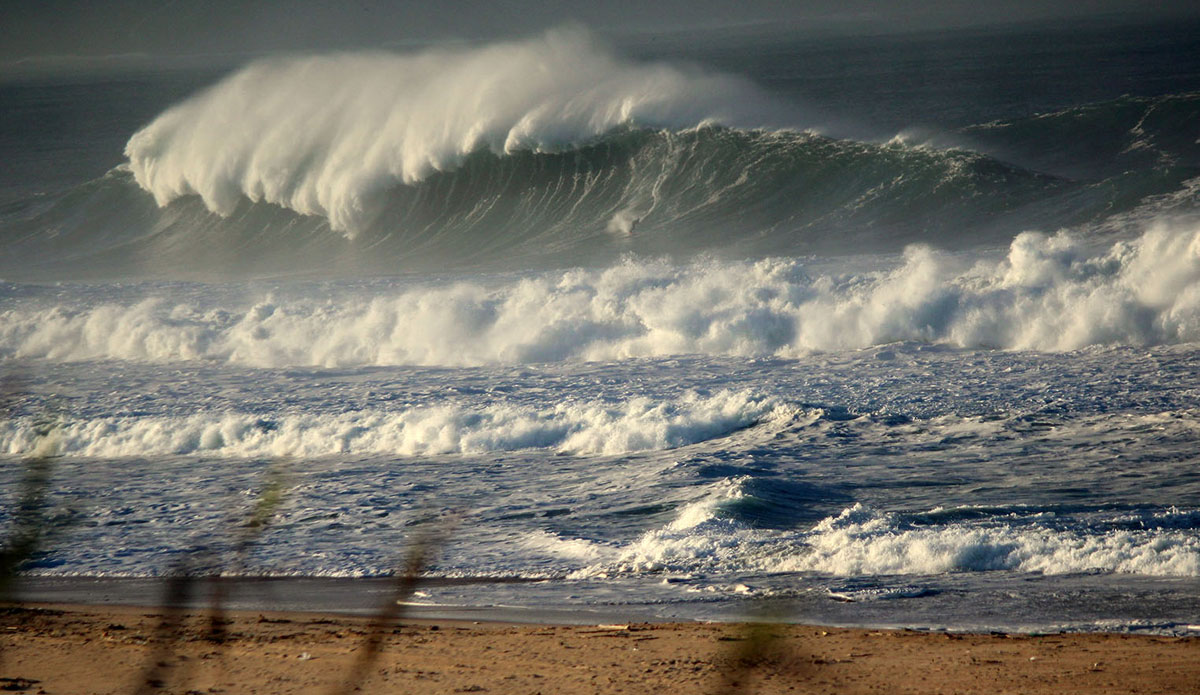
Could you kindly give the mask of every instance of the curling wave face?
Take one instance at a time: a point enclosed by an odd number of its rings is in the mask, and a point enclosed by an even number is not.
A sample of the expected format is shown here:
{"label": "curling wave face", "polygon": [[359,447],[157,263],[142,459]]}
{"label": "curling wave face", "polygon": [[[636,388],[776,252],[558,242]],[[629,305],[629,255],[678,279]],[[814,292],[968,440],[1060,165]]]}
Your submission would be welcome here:
{"label": "curling wave face", "polygon": [[[527,269],[610,263],[627,253],[688,257],[704,250],[727,250],[739,256],[871,250],[893,252],[918,239],[957,249],[1006,242],[1020,219],[1052,224],[1085,218],[1099,210],[1120,209],[1108,188],[1093,188],[1013,167],[974,152],[846,141],[796,131],[749,131],[715,127],[655,130],[624,126],[577,148],[556,152],[517,151],[499,155],[482,149],[465,156],[453,171],[437,172],[409,186],[395,182],[380,190],[352,240],[331,229],[340,223],[300,204],[284,210],[252,193],[233,195],[225,217],[212,213],[198,196],[185,196],[160,209],[133,181],[128,169],[119,169],[50,201],[33,204],[8,230],[10,254],[0,268],[15,277],[180,276],[201,279],[272,275],[390,274],[435,269]],[[230,171],[216,150],[200,163],[218,173]]]}
{"label": "curling wave face", "polygon": [[160,296],[131,303],[96,300],[86,292],[71,303],[39,295],[10,301],[0,320],[0,356],[55,361],[114,359],[156,362],[211,360],[256,367],[390,365],[474,365],[617,359],[686,354],[793,357],[815,350],[853,349],[903,340],[985,348],[1068,350],[1094,345],[1145,345],[1200,341],[1200,230],[1159,225],[1138,238],[1095,253],[1069,235],[1022,234],[1013,241],[1005,258],[964,266],[962,259],[919,246],[910,247],[899,265],[890,270],[832,275],[811,274],[796,259],[768,259],[756,262],[709,261],[680,265],[664,261],[630,260],[603,270],[577,270],[437,284],[369,285],[365,289],[270,295],[248,303],[215,304],[200,290],[160,288]]}
{"label": "curling wave face", "polygon": [[229,216],[243,197],[327,218],[334,229],[353,236],[370,223],[381,207],[377,194],[400,183],[413,184],[435,172],[456,169],[468,155],[483,149],[497,154],[570,149],[628,123],[654,127],[692,126],[704,122],[743,123],[764,117],[763,100],[747,82],[659,65],[637,65],[616,59],[578,31],[554,31],[532,40],[456,50],[437,50],[413,55],[355,54],[273,60],[254,64],[166,112],[131,138],[125,151],[136,179],[162,206],[183,195],[198,194],[210,210]]}

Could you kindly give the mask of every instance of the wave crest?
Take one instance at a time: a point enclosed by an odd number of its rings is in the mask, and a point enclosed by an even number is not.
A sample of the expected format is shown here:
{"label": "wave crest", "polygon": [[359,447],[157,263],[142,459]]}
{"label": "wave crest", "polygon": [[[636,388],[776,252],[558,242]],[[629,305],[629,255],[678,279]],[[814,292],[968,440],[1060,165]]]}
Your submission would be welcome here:
{"label": "wave crest", "polygon": [[380,213],[382,192],[398,184],[419,182],[433,172],[454,169],[471,153],[486,149],[498,154],[522,150],[558,150],[588,142],[624,124],[675,128],[709,122],[761,125],[765,101],[750,84],[731,77],[710,75],[661,64],[637,64],[617,59],[580,31],[556,30],[532,40],[405,55],[377,53],[275,59],[254,63],[164,113],[130,139],[125,151],[137,181],[161,206],[189,193],[199,195],[211,211],[231,215],[241,198],[270,202],[304,214],[326,217],[334,228],[352,237]]}
{"label": "wave crest", "polygon": [[[1154,528],[1140,530],[1108,529],[1100,534],[1053,528],[1042,524],[1016,525],[995,522],[982,525],[956,524],[917,528],[895,515],[880,514],[858,504],[819,523],[807,537],[810,552],[782,563],[784,571],[813,571],[842,576],[904,574],[936,574],[948,572],[1006,570],[1060,574],[1099,571],[1156,576],[1200,577],[1200,546],[1192,529]],[[1164,512],[1156,521],[1168,521],[1173,512]]]}
{"label": "wave crest", "polygon": [[619,128],[581,147],[555,152],[518,151],[499,155],[481,149],[462,159],[454,171],[436,173],[413,185],[397,185],[374,198],[372,220],[352,241],[333,231],[325,217],[301,215],[267,202],[252,203],[234,188],[230,200],[240,201],[230,218],[212,214],[197,195],[159,209],[125,166],[47,202],[28,201],[10,228],[0,231],[11,253],[0,256],[0,272],[46,280],[47,274],[72,279],[140,276],[205,279],[284,274],[330,276],[424,272],[437,268],[517,270],[610,263],[626,253],[692,258],[704,250],[729,250],[739,256],[899,251],[906,243],[919,240],[959,248],[1009,241],[1013,227],[1051,227],[1097,210],[1125,209],[1100,188],[1082,192],[1076,184],[1026,171],[972,152],[835,140],[808,132],[751,130],[710,126],[679,129]]}

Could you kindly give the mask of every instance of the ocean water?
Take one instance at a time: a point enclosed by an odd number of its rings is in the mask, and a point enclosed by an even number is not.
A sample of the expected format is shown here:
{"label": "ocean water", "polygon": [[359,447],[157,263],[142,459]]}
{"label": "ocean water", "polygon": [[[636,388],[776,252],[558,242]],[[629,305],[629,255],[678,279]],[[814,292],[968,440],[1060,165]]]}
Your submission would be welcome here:
{"label": "ocean water", "polygon": [[[253,577],[385,577],[398,570],[407,545],[436,527],[446,533],[416,601],[429,609],[606,611],[656,618],[743,618],[968,629],[1188,631],[1200,618],[1200,24],[1134,25],[1101,22],[877,37],[798,38],[764,28],[599,38],[575,27],[502,42],[166,65],[11,71],[0,82],[0,153],[0,367],[6,376],[0,454],[5,524],[28,456],[51,455],[50,501],[63,530],[23,571],[34,577],[156,577],[185,570]],[[236,529],[274,479],[286,489],[274,523],[235,559]]]}

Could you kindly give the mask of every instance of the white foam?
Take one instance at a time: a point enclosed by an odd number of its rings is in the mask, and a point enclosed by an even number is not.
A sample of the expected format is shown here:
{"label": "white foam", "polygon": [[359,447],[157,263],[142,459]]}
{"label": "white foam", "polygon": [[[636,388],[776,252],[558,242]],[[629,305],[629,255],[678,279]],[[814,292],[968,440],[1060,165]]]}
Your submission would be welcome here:
{"label": "white foam", "polygon": [[904,526],[894,515],[878,514],[858,504],[835,517],[824,519],[806,538],[811,551],[791,558],[775,567],[781,571],[814,571],[843,576],[903,574],[939,574],[949,572],[1003,570],[1057,574],[1099,571],[1157,576],[1200,576],[1200,540],[1193,531],[1157,530],[1112,530],[1101,533],[1084,533],[1036,525],[1025,526],[952,524],[929,527]]}
{"label": "white foam", "polygon": [[323,456],[349,453],[411,455],[476,453],[546,447],[573,454],[609,454],[680,447],[723,435],[765,419],[788,417],[793,409],[775,399],[758,397],[747,391],[721,391],[707,397],[691,392],[669,402],[640,398],[612,404],[597,402],[566,402],[552,408],[538,409],[500,404],[478,408],[451,405],[410,409],[399,412],[363,411],[338,414],[291,414],[268,419],[243,413],[206,413],[183,417],[109,417],[60,423],[49,440],[41,435],[45,424],[30,418],[13,418],[0,423],[0,454],[29,454],[51,441],[59,455],[98,457],[147,457],[180,454],[233,457],[280,456]]}
{"label": "white foam", "polygon": [[540,530],[527,535],[521,539],[520,544],[523,549],[538,555],[545,555],[556,559],[581,562],[594,563],[606,558],[611,555],[612,549],[607,546],[585,539],[577,538],[562,538],[546,531]]}
{"label": "white foam", "polygon": [[617,59],[580,30],[556,30],[531,40],[409,54],[358,53],[273,59],[255,63],[165,112],[131,138],[125,150],[136,179],[162,206],[183,195],[199,195],[210,210],[228,216],[241,198],[274,203],[296,211],[328,218],[333,227],[351,236],[371,222],[383,190],[457,167],[466,155],[485,148],[498,154],[521,150],[553,150],[584,143],[621,126],[689,127],[708,122],[760,125],[763,99],[744,81],[658,64],[637,64]]}
{"label": "white foam", "polygon": [[713,486],[705,496],[680,508],[671,522],[664,527],[650,530],[631,543],[618,549],[603,560],[573,572],[571,578],[603,577],[615,574],[634,574],[648,572],[690,572],[750,567],[763,561],[762,554],[772,555],[779,550],[772,547],[767,535],[723,516],[721,512],[722,504],[743,497],[742,479],[730,479]]}
{"label": "white foam", "polygon": [[1002,570],[1063,574],[1097,571],[1137,575],[1200,577],[1200,540],[1192,530],[1113,530],[1094,532],[1060,529],[1038,523],[1019,525],[998,521],[985,525],[959,522],[925,527],[909,525],[896,515],[878,513],[858,504],[820,522],[809,531],[776,531],[754,528],[719,514],[720,502],[738,497],[738,481],[730,481],[731,487],[681,509],[672,523],[645,533],[605,559],[576,571],[570,576],[580,578],[652,572],[813,572],[838,576],[919,575]]}
{"label": "white foam", "polygon": [[728,356],[798,356],[814,350],[852,349],[898,341],[936,342],[955,346],[1060,351],[1096,345],[1151,345],[1200,341],[1200,231],[1194,226],[1176,229],[1160,224],[1133,241],[1120,242],[1096,256],[1070,235],[1022,234],[1014,240],[1006,258],[963,268],[960,261],[924,247],[911,247],[899,266],[890,271],[841,276],[810,276],[796,259],[769,259],[756,262],[703,261],[687,265],[630,259],[606,269],[551,272],[485,285],[477,282],[384,289],[367,296],[348,294],[309,299],[265,299],[247,306],[212,307],[195,298],[73,307],[13,304],[0,315],[0,355],[58,360],[121,359],[160,362],[205,359],[259,367],[383,365],[476,365],[574,360],[605,360],[695,353]]}

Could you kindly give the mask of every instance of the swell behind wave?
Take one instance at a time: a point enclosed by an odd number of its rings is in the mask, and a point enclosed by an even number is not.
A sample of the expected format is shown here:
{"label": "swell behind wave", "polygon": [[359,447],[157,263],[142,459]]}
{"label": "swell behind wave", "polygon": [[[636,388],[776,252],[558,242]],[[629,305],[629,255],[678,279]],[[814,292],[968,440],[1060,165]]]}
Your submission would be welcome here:
{"label": "swell behind wave", "polygon": [[973,148],[1031,168],[1073,178],[1098,180],[1137,170],[1187,168],[1194,172],[1200,169],[1200,93],[1192,92],[1151,97],[1125,96],[1111,101],[1079,105],[1023,118],[991,122],[967,127],[958,131]]}

